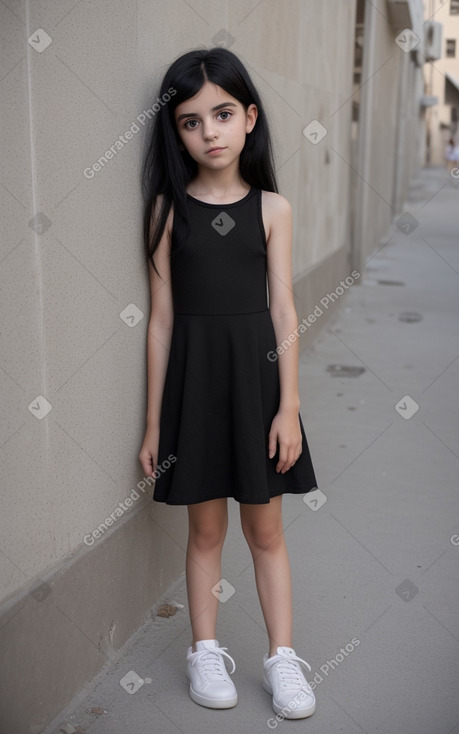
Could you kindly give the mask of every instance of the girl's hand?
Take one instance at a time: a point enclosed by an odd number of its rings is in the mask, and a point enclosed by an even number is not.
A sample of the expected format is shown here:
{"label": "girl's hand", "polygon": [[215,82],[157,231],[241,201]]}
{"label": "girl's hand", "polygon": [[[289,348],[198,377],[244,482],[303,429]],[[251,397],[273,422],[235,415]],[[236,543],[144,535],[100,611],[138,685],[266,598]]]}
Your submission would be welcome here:
{"label": "girl's hand", "polygon": [[268,451],[270,459],[274,456],[276,452],[277,441],[279,441],[279,460],[276,466],[276,471],[284,473],[290,469],[302,453],[302,436],[300,428],[298,410],[279,410],[272,422],[269,437]]}
{"label": "girl's hand", "polygon": [[145,477],[152,477],[156,468],[159,442],[159,426],[148,426],[146,432],[142,446],[138,457],[143,468]]}

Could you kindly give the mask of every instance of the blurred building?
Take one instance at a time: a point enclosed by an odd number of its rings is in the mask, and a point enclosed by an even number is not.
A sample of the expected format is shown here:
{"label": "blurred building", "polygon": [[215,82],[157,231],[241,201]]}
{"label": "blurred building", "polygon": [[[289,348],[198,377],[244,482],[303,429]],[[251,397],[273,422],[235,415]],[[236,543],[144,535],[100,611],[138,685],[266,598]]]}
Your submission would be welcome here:
{"label": "blurred building", "polygon": [[367,2],[363,0],[357,0],[354,48],[354,87],[352,117],[351,232],[350,263],[359,271],[373,251],[378,248],[394,218],[402,212],[411,181],[423,164],[425,140],[425,108],[423,104],[423,80],[424,50],[423,5],[421,0]]}
{"label": "blurred building", "polygon": [[424,67],[424,81],[426,98],[430,101],[426,113],[426,148],[425,163],[432,165],[443,165],[445,150],[448,141],[452,136],[459,144],[458,125],[459,103],[459,0],[426,0],[424,10],[427,48],[426,53],[426,63]]}

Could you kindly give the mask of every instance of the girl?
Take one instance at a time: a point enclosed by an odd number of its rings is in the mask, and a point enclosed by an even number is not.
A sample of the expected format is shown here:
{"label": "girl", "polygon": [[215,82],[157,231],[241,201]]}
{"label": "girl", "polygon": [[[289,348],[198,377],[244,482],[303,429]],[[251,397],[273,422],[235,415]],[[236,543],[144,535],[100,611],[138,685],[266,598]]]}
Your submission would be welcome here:
{"label": "girl", "polygon": [[[221,577],[221,554],[228,524],[227,497],[239,502],[242,529],[253,557],[257,589],[269,639],[269,651],[263,659],[263,686],[272,696],[273,709],[287,718],[302,718],[313,714],[316,700],[301,668],[312,669],[292,648],[292,597],[289,561],[283,532],[281,505],[283,493],[303,494],[318,487],[299,410],[297,316],[293,301],[291,265],[292,216],[289,202],[277,192],[269,131],[263,104],[243,64],[232,52],[220,47],[188,52],[171,64],[161,84],[160,103],[142,172],[145,203],[144,235],[151,290],[151,314],[148,331],[148,393],[147,428],[139,458],[146,476],[156,476],[153,500],[171,505],[187,505],[189,524],[186,564],[186,577],[192,640],[187,656],[190,698],[209,708],[229,708],[237,704],[237,691],[225,667],[224,657],[235,663],[215,639]],[[287,340],[287,346],[278,357],[275,346]]]}

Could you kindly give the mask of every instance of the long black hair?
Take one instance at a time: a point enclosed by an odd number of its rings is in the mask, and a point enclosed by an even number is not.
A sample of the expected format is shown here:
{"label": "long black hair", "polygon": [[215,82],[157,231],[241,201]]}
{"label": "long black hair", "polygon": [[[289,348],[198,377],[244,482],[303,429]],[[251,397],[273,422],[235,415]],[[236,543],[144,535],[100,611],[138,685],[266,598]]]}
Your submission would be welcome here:
{"label": "long black hair", "polygon": [[[197,94],[207,80],[215,83],[240,102],[247,109],[252,102],[257,106],[258,116],[253,130],[246,135],[246,142],[239,159],[241,177],[252,186],[277,193],[278,189],[274,169],[272,146],[266,114],[260,97],[245,67],[234,53],[222,47],[216,47],[209,50],[196,49],[186,53],[174,61],[165,74],[159,91],[159,100],[153,107],[159,107],[149,136],[142,168],[142,190],[144,201],[143,235],[146,261],[151,260],[154,269],[159,274],[154,262],[153,256],[160,242],[172,204],[174,212],[173,233],[178,245],[183,240],[189,228],[186,207],[186,187],[198,172],[197,164],[186,150],[179,150],[180,139],[177,133],[174,112],[177,105]],[[163,194],[162,206],[152,231],[151,224],[158,194]]]}

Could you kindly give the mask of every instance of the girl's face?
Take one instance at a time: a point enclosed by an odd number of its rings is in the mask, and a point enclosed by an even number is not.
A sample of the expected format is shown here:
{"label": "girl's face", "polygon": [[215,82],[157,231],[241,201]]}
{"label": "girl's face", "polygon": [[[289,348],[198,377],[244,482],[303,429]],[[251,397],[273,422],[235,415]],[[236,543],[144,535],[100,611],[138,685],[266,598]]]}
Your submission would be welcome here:
{"label": "girl's face", "polygon": [[196,95],[177,105],[174,113],[178,134],[183,145],[198,165],[213,169],[225,168],[238,158],[245,144],[246,134],[251,132],[255,124],[257,116],[257,108],[255,104],[251,104],[246,111],[242,104],[219,86],[207,81]]}

